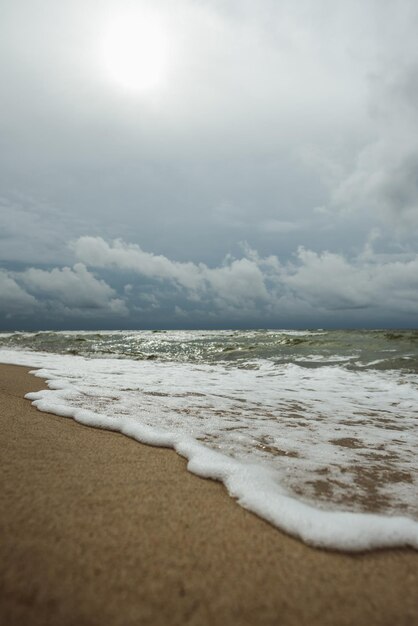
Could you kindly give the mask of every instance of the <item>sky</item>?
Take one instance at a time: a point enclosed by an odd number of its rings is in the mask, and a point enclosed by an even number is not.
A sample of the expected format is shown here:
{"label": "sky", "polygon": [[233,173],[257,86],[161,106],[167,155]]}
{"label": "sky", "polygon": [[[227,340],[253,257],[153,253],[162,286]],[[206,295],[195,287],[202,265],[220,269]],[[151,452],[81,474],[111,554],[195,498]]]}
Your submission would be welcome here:
{"label": "sky", "polygon": [[414,0],[205,0],[74,0],[65,3],[54,0],[0,0],[0,329],[229,328],[339,328],[418,327],[418,3]]}

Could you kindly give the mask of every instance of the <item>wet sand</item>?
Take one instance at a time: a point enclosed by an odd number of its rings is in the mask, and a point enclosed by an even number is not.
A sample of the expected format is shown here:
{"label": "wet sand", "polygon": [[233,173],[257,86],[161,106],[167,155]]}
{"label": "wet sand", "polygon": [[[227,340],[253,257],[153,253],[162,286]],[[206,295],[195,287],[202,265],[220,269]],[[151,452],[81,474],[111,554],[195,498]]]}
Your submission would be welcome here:
{"label": "wet sand", "polygon": [[358,555],[347,555],[311,549],[238,506],[219,483],[188,474],[185,460],[172,451],[141,445],[119,434],[87,428],[67,419],[39,412],[23,397],[25,393],[45,387],[41,380],[29,375],[26,368],[0,365],[1,488],[0,493],[0,623],[7,625],[124,625],[299,625],[372,625],[403,626],[418,625],[418,552],[407,550],[387,550]]}

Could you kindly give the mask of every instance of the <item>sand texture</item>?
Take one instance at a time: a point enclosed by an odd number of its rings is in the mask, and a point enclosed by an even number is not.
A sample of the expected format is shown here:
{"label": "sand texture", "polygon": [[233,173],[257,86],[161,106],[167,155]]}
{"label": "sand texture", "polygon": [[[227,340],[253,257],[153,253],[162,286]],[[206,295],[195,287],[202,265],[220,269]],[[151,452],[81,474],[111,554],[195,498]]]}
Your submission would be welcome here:
{"label": "sand texture", "polygon": [[22,395],[43,387],[43,382],[29,375],[24,367],[0,366],[1,471],[0,512],[0,623],[6,625],[102,626],[123,625],[303,625],[410,626],[418,623],[418,553],[411,550],[390,550],[352,556],[312,549],[287,536],[237,505],[228,495],[221,484],[186,473],[186,461],[172,451],[141,445],[119,434],[87,428],[68,419],[38,412]]}

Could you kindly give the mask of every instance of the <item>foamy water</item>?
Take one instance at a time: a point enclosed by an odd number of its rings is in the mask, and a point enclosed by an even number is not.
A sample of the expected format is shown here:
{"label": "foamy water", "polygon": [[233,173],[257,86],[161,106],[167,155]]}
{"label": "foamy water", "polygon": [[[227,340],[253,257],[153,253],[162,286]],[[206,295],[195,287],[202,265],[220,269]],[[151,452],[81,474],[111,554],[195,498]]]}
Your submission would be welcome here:
{"label": "foamy water", "polygon": [[0,335],[0,361],[38,368],[37,375],[46,379],[50,389],[27,395],[39,409],[70,417],[82,423],[118,431],[145,443],[172,447],[189,459],[188,469],[197,474],[221,480],[239,503],[281,528],[313,545],[348,550],[400,545],[418,546],[418,389],[415,333],[338,333],[289,331],[220,333],[212,332],[132,333],[51,333]]}

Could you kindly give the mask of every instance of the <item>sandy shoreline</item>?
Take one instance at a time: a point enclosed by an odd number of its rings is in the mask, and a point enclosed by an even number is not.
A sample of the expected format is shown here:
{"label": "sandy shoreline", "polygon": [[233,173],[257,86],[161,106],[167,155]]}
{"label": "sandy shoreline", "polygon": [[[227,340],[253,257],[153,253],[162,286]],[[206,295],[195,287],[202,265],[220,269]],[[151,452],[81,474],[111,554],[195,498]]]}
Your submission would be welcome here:
{"label": "sandy shoreline", "polygon": [[0,409],[2,438],[0,508],[0,622],[8,625],[21,624],[107,624],[247,624],[418,625],[418,553],[411,550],[388,550],[353,556],[314,550],[287,536],[234,503],[222,485],[188,474],[185,461],[172,451],[141,445],[118,434],[90,429],[63,418],[37,412],[22,395],[43,387],[45,383],[29,375],[26,368],[0,365]]}

